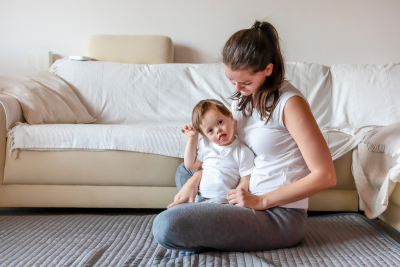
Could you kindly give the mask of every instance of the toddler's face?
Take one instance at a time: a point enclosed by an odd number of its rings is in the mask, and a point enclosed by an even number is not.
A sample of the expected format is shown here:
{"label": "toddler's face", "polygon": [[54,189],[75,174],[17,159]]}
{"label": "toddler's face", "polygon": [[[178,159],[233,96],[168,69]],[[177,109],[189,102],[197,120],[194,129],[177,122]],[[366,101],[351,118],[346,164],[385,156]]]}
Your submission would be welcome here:
{"label": "toddler's face", "polygon": [[224,115],[217,109],[210,109],[203,115],[201,123],[200,128],[204,134],[208,139],[216,144],[221,146],[225,146],[231,144],[235,140],[233,124],[233,119],[232,114],[228,117]]}

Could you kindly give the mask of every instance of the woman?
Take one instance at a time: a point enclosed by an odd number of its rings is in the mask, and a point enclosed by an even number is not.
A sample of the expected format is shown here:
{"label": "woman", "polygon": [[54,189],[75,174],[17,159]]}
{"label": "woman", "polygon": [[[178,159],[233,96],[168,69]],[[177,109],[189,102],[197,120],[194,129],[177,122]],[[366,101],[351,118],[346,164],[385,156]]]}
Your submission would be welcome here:
{"label": "woman", "polygon": [[304,235],[307,216],[308,197],[313,195],[336,184],[336,176],[331,156],[327,145],[312,114],[308,103],[300,91],[284,79],[284,62],[280,49],[278,32],[270,23],[256,21],[252,28],[239,31],[232,35],[225,45],[223,51],[223,62],[225,66],[225,74],[235,87],[232,105],[230,109],[236,121],[237,135],[255,154],[255,167],[251,176],[249,192],[243,189],[235,189],[228,192],[227,199],[231,205],[224,205],[193,203],[198,187],[201,175],[193,175],[193,171],[185,169],[183,165],[179,167],[176,178],[179,191],[168,210],[158,215],[153,224],[153,233],[156,241],[167,248],[185,251],[199,251],[210,248],[226,251],[255,251],[290,247],[300,242]]}

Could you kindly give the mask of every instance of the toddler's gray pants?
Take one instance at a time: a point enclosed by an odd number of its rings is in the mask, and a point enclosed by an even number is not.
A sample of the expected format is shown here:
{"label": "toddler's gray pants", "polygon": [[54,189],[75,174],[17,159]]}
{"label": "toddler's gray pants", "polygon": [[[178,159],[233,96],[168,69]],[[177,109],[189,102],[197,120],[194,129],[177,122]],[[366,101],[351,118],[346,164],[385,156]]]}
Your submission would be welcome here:
{"label": "toddler's gray pants", "polygon": [[[178,205],[159,214],[154,221],[153,226],[153,233],[155,240],[166,248],[184,251],[199,251],[210,248],[225,251],[234,251],[238,252],[251,251],[259,251],[289,247],[298,244],[304,236],[307,214],[304,209],[296,209],[276,207],[261,211],[257,211],[250,209],[228,204],[202,203],[186,203]],[[182,188],[184,179],[188,180],[194,172],[186,169],[182,164],[177,171],[176,180],[178,189]]]}

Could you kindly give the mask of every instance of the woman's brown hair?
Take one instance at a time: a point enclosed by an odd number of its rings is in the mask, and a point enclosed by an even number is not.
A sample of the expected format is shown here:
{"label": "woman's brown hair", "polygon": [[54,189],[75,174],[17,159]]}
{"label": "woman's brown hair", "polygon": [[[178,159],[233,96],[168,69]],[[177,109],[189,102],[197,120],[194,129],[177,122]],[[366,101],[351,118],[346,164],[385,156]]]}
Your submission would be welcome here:
{"label": "woman's brown hair", "polygon": [[[249,29],[240,30],[231,36],[224,46],[222,54],[223,58],[223,63],[233,71],[250,70],[253,74],[265,70],[271,62],[273,65],[273,70],[271,75],[266,77],[264,82],[254,94],[254,101],[252,95],[247,96],[243,96],[240,92],[236,92],[230,99],[238,100],[237,110],[242,112],[244,116],[251,116],[254,106],[259,113],[262,120],[267,119],[266,124],[268,123],[279,100],[279,89],[284,80],[285,72],[284,62],[280,47],[279,38],[277,31],[273,25],[267,22],[256,21],[253,26]],[[272,104],[268,106],[269,101],[272,101]]]}

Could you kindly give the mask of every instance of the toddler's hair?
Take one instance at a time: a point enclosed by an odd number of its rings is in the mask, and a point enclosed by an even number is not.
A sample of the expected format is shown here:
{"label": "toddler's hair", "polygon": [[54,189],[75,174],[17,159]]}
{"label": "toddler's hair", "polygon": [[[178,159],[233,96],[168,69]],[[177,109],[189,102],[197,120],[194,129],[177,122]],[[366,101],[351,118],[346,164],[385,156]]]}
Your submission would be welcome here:
{"label": "toddler's hair", "polygon": [[193,109],[192,114],[192,125],[194,129],[202,135],[204,136],[204,134],[201,130],[200,127],[203,115],[209,110],[211,109],[215,109],[219,111],[225,116],[229,117],[231,113],[230,112],[228,108],[221,102],[215,99],[208,99],[200,101]]}

